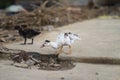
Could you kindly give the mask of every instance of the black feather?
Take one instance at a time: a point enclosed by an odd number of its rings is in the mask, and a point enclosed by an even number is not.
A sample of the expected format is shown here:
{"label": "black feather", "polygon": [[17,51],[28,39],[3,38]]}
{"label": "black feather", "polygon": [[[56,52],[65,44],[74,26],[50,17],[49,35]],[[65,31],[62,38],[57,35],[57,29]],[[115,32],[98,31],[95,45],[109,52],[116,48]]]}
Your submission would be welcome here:
{"label": "black feather", "polygon": [[25,40],[24,44],[26,44],[26,42],[27,38],[32,39],[32,45],[33,43],[33,38],[41,33],[41,32],[33,30],[34,29],[27,29],[29,28],[23,29],[23,28],[19,26],[15,26],[15,29],[19,31],[20,36],[22,36]]}

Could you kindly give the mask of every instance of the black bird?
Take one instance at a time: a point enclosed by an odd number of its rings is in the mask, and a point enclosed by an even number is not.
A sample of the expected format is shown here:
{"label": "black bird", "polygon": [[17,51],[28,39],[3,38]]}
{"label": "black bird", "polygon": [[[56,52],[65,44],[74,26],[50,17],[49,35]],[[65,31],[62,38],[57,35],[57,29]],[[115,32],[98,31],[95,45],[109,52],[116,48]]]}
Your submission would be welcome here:
{"label": "black bird", "polygon": [[20,36],[22,36],[25,40],[24,39],[24,44],[26,44],[27,39],[32,39],[31,45],[32,43],[33,45],[34,37],[40,34],[41,32],[33,30],[34,29],[25,28],[25,29],[22,27],[26,27],[24,25],[22,26],[15,26],[15,29],[19,31]]}

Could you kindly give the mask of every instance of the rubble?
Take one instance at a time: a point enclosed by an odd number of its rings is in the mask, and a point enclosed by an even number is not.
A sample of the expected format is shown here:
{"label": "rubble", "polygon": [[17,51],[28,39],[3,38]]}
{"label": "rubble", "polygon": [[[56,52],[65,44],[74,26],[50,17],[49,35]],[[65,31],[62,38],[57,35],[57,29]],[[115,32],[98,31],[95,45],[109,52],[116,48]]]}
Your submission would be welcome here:
{"label": "rubble", "polygon": [[15,42],[18,41],[22,40],[21,36],[20,38],[18,33],[19,32],[17,32],[13,30],[9,31],[10,30],[1,30],[0,35],[0,42],[5,43]]}
{"label": "rubble", "polygon": [[[21,64],[23,63],[23,62],[28,66],[25,68],[30,68],[31,70],[32,66],[34,66],[38,69],[43,70],[67,70],[75,67],[75,66],[72,61],[68,60],[63,60],[58,57],[58,55],[54,54],[42,54],[35,52],[29,52],[21,50],[11,49],[9,49],[5,47],[3,46],[4,45],[0,46],[0,60],[2,57],[6,57],[6,59],[9,59],[13,61],[13,64],[14,66],[23,68],[25,66]],[[19,63],[18,65],[16,64],[14,63]],[[20,63],[21,65],[19,66]]]}

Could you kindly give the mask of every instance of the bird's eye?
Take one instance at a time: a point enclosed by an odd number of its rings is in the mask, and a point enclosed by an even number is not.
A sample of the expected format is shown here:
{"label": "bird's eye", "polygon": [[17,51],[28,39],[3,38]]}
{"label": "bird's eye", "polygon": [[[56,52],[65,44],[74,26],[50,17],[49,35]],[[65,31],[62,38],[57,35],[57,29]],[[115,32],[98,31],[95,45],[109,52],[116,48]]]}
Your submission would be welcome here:
{"label": "bird's eye", "polygon": [[72,34],[70,31],[68,34]]}
{"label": "bird's eye", "polygon": [[68,33],[64,33],[65,36],[68,36]]}

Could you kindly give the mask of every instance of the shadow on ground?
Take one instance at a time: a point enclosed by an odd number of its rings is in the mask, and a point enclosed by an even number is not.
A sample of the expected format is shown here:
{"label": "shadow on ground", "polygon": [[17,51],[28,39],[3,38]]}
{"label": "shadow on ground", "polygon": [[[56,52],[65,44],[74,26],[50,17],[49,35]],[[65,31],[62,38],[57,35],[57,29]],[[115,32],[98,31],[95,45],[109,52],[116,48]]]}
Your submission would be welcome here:
{"label": "shadow on ground", "polygon": [[[61,60],[58,55],[54,54],[42,54],[35,52],[27,52],[28,55],[31,56],[38,61],[37,64],[33,64],[38,66],[36,67],[41,70],[57,70],[55,71],[60,70],[68,70],[74,68],[75,66],[71,60]],[[17,67],[22,68],[26,68],[26,67],[14,65]]]}

